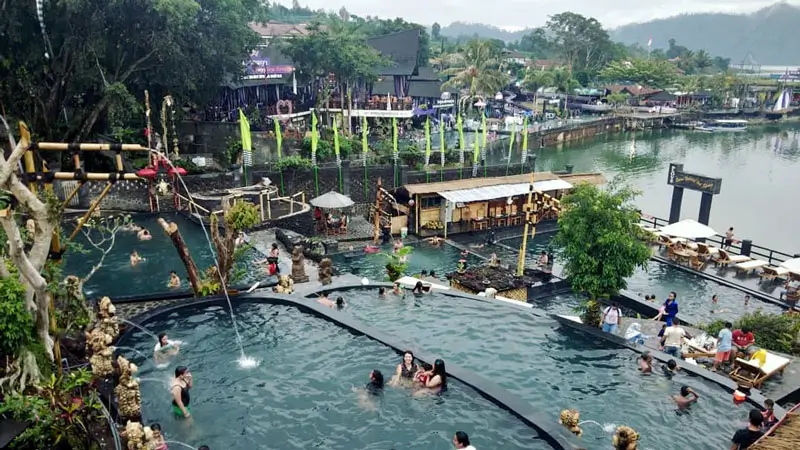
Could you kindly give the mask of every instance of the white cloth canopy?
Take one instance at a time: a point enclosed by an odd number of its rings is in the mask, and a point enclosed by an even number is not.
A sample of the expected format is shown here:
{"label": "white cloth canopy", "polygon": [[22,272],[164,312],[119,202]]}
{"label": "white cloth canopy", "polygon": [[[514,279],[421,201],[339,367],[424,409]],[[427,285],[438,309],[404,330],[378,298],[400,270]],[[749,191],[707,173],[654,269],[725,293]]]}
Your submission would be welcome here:
{"label": "white cloth canopy", "polygon": [[661,228],[660,232],[666,235],[675,237],[691,239],[698,239],[707,238],[717,235],[716,231],[712,228],[708,226],[691,219],[687,219],[666,226]]}
{"label": "white cloth canopy", "polygon": [[316,207],[328,209],[339,209],[348,207],[353,205],[354,203],[350,198],[337,192],[332,191],[310,200],[310,204]]}
{"label": "white cloth canopy", "polygon": [[[514,184],[510,184],[480,187],[438,192],[439,195],[454,203],[466,203],[504,198],[518,195],[527,194],[530,189],[530,183],[518,183]],[[550,192],[558,190],[564,190],[572,188],[572,184],[560,179],[554,179],[534,182],[534,190],[544,192]]]}
{"label": "white cloth canopy", "polygon": [[800,274],[800,258],[793,258],[795,259],[790,259],[782,263],[781,264],[780,266],[785,268],[791,272],[798,274]]}

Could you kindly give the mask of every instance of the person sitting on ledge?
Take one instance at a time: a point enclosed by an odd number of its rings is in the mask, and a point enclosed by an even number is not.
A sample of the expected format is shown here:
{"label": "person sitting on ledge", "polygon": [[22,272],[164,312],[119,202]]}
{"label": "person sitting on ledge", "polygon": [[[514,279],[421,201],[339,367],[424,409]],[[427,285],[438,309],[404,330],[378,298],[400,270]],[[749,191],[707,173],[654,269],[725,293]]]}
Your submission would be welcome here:
{"label": "person sitting on ledge", "polygon": [[737,329],[732,332],[732,344],[730,359],[732,364],[738,356],[739,353],[743,353],[745,357],[744,359],[748,359],[758,350],[755,346],[755,338],[749,327],[744,327],[741,329]]}

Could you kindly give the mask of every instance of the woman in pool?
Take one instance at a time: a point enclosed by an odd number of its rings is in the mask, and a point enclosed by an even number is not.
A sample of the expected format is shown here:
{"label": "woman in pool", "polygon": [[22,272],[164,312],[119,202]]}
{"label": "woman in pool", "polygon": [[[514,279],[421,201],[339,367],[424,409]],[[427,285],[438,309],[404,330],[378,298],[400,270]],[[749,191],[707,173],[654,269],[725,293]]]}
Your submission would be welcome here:
{"label": "woman in pool", "polygon": [[135,249],[131,254],[130,257],[130,264],[133,266],[137,265],[140,262],[144,260],[145,259],[141,257]]}
{"label": "woman in pool", "polygon": [[384,386],[384,377],[380,370],[375,369],[370,372],[369,378],[369,382],[365,385],[364,389],[354,389],[358,394],[360,406],[371,411],[376,409],[376,405],[374,402],[375,398],[380,396],[382,394]]}
{"label": "woman in pool", "polygon": [[318,299],[317,302],[321,304],[330,308],[342,309],[346,304],[342,296],[337,297],[335,301],[330,300],[327,295],[327,293],[322,293]]}
{"label": "woman in pool", "polygon": [[422,386],[425,390],[422,392],[441,393],[447,389],[447,375],[444,361],[441,359],[435,359],[432,370],[425,372],[428,378]]}
{"label": "woman in pool", "polygon": [[397,282],[394,282],[392,290],[392,294],[402,296],[404,295],[401,285]]}
{"label": "woman in pool", "polygon": [[273,243],[270,251],[269,256],[273,258],[278,258],[279,256],[279,251],[277,243]]}
{"label": "woman in pool", "polygon": [[155,345],[154,350],[154,358],[157,364],[160,365],[167,363],[170,357],[175,355],[180,351],[179,342],[169,340],[166,333],[160,333],[158,336],[158,341]]}
{"label": "woman in pool", "polygon": [[414,356],[412,351],[406,350],[403,355],[403,361],[397,366],[395,375],[393,377],[390,381],[390,385],[394,386],[398,385],[402,382],[407,381],[414,380],[419,367],[414,362]]}
{"label": "woman in pool", "polygon": [[191,412],[189,408],[190,400],[190,396],[189,391],[192,387],[193,383],[192,376],[187,367],[180,366],[175,369],[175,377],[172,382],[170,389],[172,397],[172,409],[175,416],[187,418],[191,417]]}

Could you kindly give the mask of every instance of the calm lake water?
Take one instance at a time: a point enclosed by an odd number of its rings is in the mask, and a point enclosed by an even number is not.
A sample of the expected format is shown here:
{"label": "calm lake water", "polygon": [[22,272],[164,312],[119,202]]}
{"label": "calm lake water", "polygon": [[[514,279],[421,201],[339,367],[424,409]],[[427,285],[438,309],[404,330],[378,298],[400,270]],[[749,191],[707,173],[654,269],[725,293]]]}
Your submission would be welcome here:
{"label": "calm lake water", "polygon": [[[733,225],[738,239],[748,238],[757,244],[777,249],[791,254],[800,253],[800,238],[794,229],[800,213],[791,212],[794,194],[800,190],[800,124],[753,127],[745,133],[702,133],[678,130],[655,130],[642,132],[607,135],[592,139],[537,150],[537,171],[563,170],[566,164],[574,165],[575,172],[599,171],[611,179],[619,174],[643,192],[636,202],[645,213],[665,218],[669,216],[672,188],[666,184],[669,163],[684,163],[684,170],[723,179],[721,193],[713,198],[710,226],[721,232]],[[687,190],[684,194],[681,219],[697,219],[701,194]],[[504,162],[505,152],[496,151],[490,158],[490,165]],[[518,151],[512,158],[516,162],[520,156]],[[635,138],[635,153],[631,150]]]}

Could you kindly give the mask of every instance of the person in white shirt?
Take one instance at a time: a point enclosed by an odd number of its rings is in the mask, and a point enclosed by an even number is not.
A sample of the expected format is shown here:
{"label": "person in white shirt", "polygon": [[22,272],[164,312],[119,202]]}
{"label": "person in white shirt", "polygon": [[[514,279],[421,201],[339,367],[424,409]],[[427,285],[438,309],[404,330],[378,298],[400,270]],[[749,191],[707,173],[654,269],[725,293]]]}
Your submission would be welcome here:
{"label": "person in white shirt", "polygon": [[456,449],[471,450],[477,450],[474,446],[470,445],[470,441],[469,437],[466,432],[461,431],[457,431],[453,439],[453,443]]}
{"label": "person in white shirt", "polygon": [[674,318],[672,325],[666,328],[661,339],[660,343],[664,352],[673,356],[676,358],[682,358],[681,346],[684,338],[691,339],[691,336],[682,328],[678,326],[678,320]]}
{"label": "person in white shirt", "polygon": [[155,345],[154,350],[154,357],[157,364],[162,364],[168,361],[169,357],[177,354],[180,349],[178,341],[170,341],[166,333],[160,333],[158,337],[158,341]]}
{"label": "person in white shirt", "polygon": [[615,334],[617,330],[619,325],[621,322],[621,312],[616,301],[611,306],[607,307],[603,312],[601,320],[602,328],[604,332]]}

